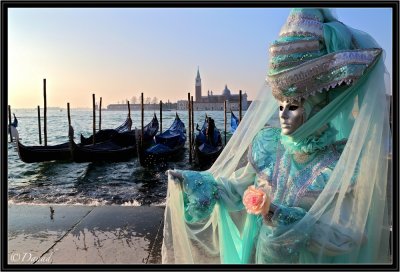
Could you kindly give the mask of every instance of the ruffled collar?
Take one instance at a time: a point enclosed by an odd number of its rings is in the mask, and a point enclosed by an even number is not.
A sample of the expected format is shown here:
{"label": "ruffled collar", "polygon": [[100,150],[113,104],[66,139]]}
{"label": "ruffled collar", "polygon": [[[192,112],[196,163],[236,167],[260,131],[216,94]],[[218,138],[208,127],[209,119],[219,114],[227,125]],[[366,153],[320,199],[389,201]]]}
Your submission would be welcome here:
{"label": "ruffled collar", "polygon": [[294,141],[292,137],[285,135],[281,134],[281,143],[290,154],[302,152],[300,153],[312,153],[319,150],[324,150],[326,147],[335,142],[336,138],[337,130],[331,127],[327,127],[323,132],[318,132],[302,140],[298,141]]}

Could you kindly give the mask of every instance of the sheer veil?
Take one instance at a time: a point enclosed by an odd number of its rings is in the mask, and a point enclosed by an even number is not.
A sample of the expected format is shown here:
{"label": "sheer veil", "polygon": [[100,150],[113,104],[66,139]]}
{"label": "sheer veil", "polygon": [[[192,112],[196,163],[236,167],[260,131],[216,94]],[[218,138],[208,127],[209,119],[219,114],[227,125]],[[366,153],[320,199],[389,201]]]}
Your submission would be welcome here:
{"label": "sheer veil", "polygon": [[[310,209],[302,219],[289,227],[273,238],[264,237],[258,239],[267,239],[272,251],[275,245],[285,243],[290,247],[296,247],[295,241],[297,236],[308,235],[314,241],[309,246],[319,257],[312,262],[325,263],[390,263],[389,242],[389,232],[391,221],[388,185],[392,183],[389,171],[392,138],[389,123],[389,111],[386,94],[390,93],[390,80],[384,64],[383,53],[374,64],[369,67],[362,78],[345,91],[332,94],[330,103],[305,123],[292,137],[300,139],[309,135],[325,124],[332,126],[339,132],[337,140],[347,139],[345,147],[328,182]],[[253,260],[255,241],[259,229],[255,227],[259,219],[243,211],[229,212],[224,206],[217,203],[210,217],[197,223],[188,223],[184,221],[184,210],[181,186],[169,177],[164,226],[164,237],[162,249],[163,263],[247,263]],[[248,164],[247,152],[254,137],[263,127],[271,123],[272,118],[277,114],[278,105],[269,86],[265,83],[251,104],[236,131],[213,166],[208,170],[219,183],[232,178]],[[368,34],[348,27],[350,37],[358,48],[376,48],[380,47]],[[344,239],[351,251],[342,255],[332,255],[329,240],[338,238],[338,233],[357,238],[351,243]],[[324,10],[324,15],[328,22],[324,25],[324,31],[340,33],[341,25],[329,10]],[[310,257],[305,254],[299,257],[302,263],[311,262]],[[342,42],[339,38],[328,42],[332,45]],[[347,198],[350,193],[353,197]]]}

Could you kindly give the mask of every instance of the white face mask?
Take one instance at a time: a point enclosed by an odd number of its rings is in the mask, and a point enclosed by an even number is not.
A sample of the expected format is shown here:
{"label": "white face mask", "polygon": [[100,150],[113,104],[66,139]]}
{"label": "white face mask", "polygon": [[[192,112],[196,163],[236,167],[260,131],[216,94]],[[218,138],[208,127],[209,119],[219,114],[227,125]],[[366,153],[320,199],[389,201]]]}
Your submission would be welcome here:
{"label": "white face mask", "polygon": [[286,102],[280,102],[279,111],[279,117],[282,130],[282,134],[287,135],[289,135],[295,131],[299,127],[304,123],[304,119],[303,115],[304,111],[304,108],[301,102],[291,102],[291,103],[284,101]]}

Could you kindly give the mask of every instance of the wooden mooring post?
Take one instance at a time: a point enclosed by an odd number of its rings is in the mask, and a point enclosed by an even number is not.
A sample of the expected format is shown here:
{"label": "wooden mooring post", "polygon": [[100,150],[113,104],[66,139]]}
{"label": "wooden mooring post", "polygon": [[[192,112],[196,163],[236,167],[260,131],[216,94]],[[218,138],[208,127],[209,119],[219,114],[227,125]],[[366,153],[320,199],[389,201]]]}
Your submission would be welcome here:
{"label": "wooden mooring post", "polygon": [[130,103],[131,102],[127,101],[128,109],[128,116],[130,120],[131,118],[131,114]]}
{"label": "wooden mooring post", "polygon": [[11,107],[12,106],[8,105],[8,114],[9,124],[9,128],[10,142],[14,142],[13,141],[11,130]]}
{"label": "wooden mooring post", "polygon": [[241,122],[242,118],[242,90],[240,90],[239,93],[239,123]]}
{"label": "wooden mooring post", "polygon": [[96,127],[95,112],[95,94],[92,94],[92,98],[93,110],[93,146],[95,143],[95,139]]}
{"label": "wooden mooring post", "polygon": [[44,104],[44,137],[44,146],[47,146],[47,103],[46,86],[46,79],[43,79],[43,86]]}
{"label": "wooden mooring post", "polygon": [[191,96],[191,130],[192,140],[192,144],[191,149],[194,143],[195,134],[194,133],[194,105],[193,96]]}
{"label": "wooden mooring post", "polygon": [[38,120],[39,136],[39,141],[40,145],[42,144],[41,129],[41,124],[40,111],[40,107],[38,104],[37,108],[38,114]]}
{"label": "wooden mooring post", "polygon": [[160,100],[160,135],[162,132],[162,112],[163,104],[162,100]]}
{"label": "wooden mooring post", "polygon": [[143,145],[144,139],[143,141],[144,133],[144,95],[145,94],[141,93],[141,146],[143,146]]}
{"label": "wooden mooring post", "polygon": [[224,104],[224,145],[226,145],[227,137],[227,102],[225,99]]}
{"label": "wooden mooring post", "polygon": [[99,108],[99,132],[101,129],[102,115],[101,116],[102,102],[102,97],[100,97]]}
{"label": "wooden mooring post", "polygon": [[68,101],[67,106],[67,112],[68,122],[69,128],[71,126],[71,122],[70,109],[70,104]]}
{"label": "wooden mooring post", "polygon": [[188,94],[188,125],[189,143],[189,162],[191,165],[192,161],[192,145],[191,128],[191,108],[190,91]]}
{"label": "wooden mooring post", "polygon": [[11,128],[11,107],[12,106],[8,105],[8,131],[10,134],[10,143],[12,143],[12,139]]}

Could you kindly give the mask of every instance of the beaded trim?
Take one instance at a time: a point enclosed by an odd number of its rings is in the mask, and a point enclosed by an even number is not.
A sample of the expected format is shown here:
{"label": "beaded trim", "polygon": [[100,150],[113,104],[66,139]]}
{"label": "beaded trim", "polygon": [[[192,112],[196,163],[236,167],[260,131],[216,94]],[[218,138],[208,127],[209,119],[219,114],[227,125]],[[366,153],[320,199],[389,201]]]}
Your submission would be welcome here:
{"label": "beaded trim", "polygon": [[[288,159],[288,156],[283,155],[279,162],[278,172],[276,176],[276,180],[273,180],[273,185],[274,183],[277,188],[280,187],[277,185],[282,184],[283,184],[283,188],[282,188],[279,195],[274,194],[274,200],[277,200],[277,196],[278,198],[279,196],[278,203],[283,203],[286,193],[288,189],[288,182],[287,182],[289,178],[291,166],[291,161],[289,157]],[[277,190],[276,189],[276,193],[279,193]]]}
{"label": "beaded trim", "polygon": [[[345,144],[347,141],[348,140],[340,140],[342,141],[338,141],[331,145],[332,152],[329,153],[333,153],[333,157],[335,157],[337,158],[333,161],[337,161],[340,157],[341,154],[338,150],[337,152],[336,146],[339,145]],[[314,190],[312,191],[306,190],[302,193],[301,198],[309,197],[307,198],[314,198],[314,200],[321,194],[322,190]],[[299,204],[302,199],[298,198],[300,199],[296,199],[295,204]],[[326,167],[331,166],[333,162],[329,165],[329,164],[324,167]],[[352,189],[354,185],[349,187],[351,188]]]}
{"label": "beaded trim", "polygon": [[291,21],[296,20],[299,18],[304,18],[302,19],[317,21],[321,22],[321,21],[323,18],[313,15],[304,13],[305,12],[292,12],[288,17],[287,21]]}
{"label": "beaded trim", "polygon": [[291,68],[294,66],[296,66],[306,62],[313,59],[320,57],[323,53],[319,51],[315,51],[313,52],[309,52],[300,54],[300,56],[286,55],[277,55],[282,57],[281,58],[285,56],[287,60],[279,60],[277,61],[273,59],[270,63],[269,67],[274,70],[278,68]]}
{"label": "beaded trim", "polygon": [[[299,101],[303,98],[313,95],[317,92],[327,91],[343,83],[349,84],[359,79],[362,75],[367,67],[373,64],[381,53],[383,49],[377,48],[364,49],[332,53],[306,62],[287,70],[273,74],[267,75],[267,83],[271,86],[274,97],[281,101],[285,100],[290,102]],[[342,77],[339,73],[344,66],[353,72],[349,74],[345,73]],[[361,67],[351,68],[352,65],[361,65]],[[328,77],[334,73],[337,74],[332,78]]]}
{"label": "beaded trim", "polygon": [[273,172],[272,177],[273,193],[275,193],[277,185],[277,181],[279,172],[280,161],[282,157],[283,153],[283,147],[281,143],[278,146],[276,154],[276,157],[275,164]]}
{"label": "beaded trim", "polygon": [[307,180],[301,188],[296,195],[294,202],[294,205],[297,205],[300,200],[305,194],[307,191],[308,186],[319,176],[324,169],[339,159],[339,156],[335,153],[331,153],[329,151],[325,158],[321,159],[323,160],[313,167],[310,178]]}
{"label": "beaded trim", "polygon": [[282,27],[279,35],[282,36],[286,36],[288,35],[293,36],[298,35],[301,33],[309,33],[312,35],[310,36],[315,36],[319,38],[323,38],[323,24],[319,20],[311,19],[308,18],[303,16],[290,16],[284,26]]}
{"label": "beaded trim", "polygon": [[270,50],[269,48],[271,57],[273,57],[277,55],[289,54],[298,53],[302,53],[312,51],[316,51],[320,49],[320,45],[319,41],[315,40],[302,40],[300,41],[294,41],[282,43],[279,43],[271,45]]}

